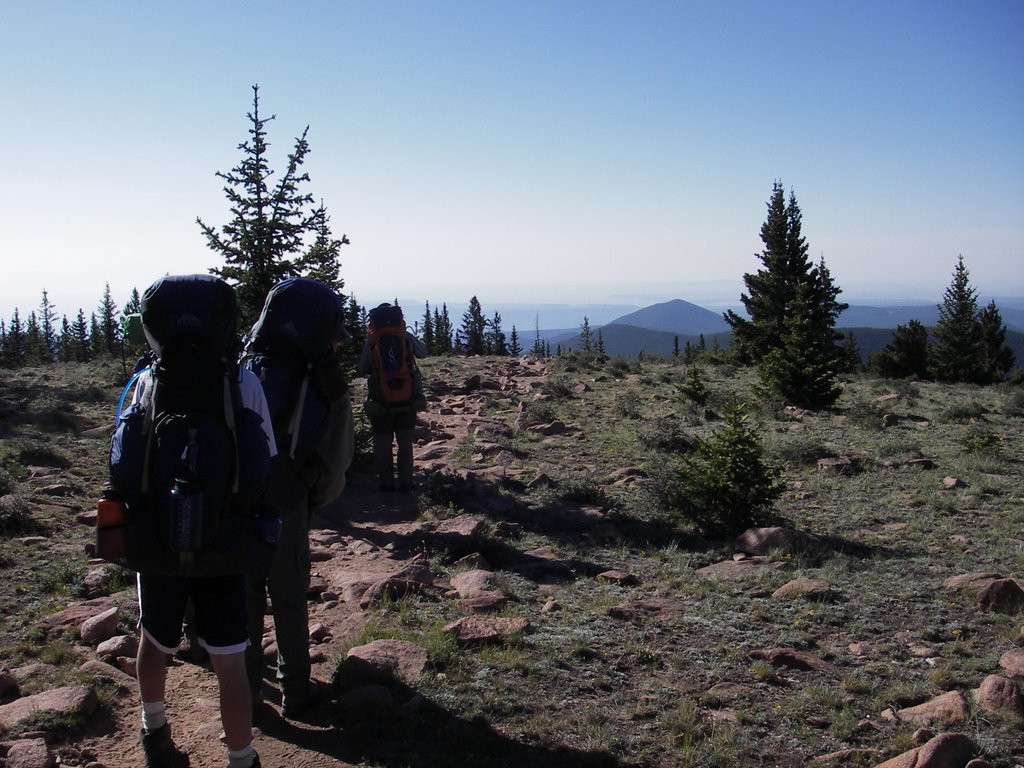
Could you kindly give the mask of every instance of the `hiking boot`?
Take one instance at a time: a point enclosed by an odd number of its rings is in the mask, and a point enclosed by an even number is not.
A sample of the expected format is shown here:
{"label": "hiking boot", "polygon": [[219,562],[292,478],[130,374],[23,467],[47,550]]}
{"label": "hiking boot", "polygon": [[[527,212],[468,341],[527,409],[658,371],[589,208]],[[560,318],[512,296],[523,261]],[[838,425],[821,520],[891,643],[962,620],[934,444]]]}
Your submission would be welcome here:
{"label": "hiking boot", "polygon": [[317,680],[310,679],[304,695],[283,695],[282,713],[285,718],[292,719],[300,719],[319,704],[324,696],[321,684]]}
{"label": "hiking boot", "polygon": [[139,732],[145,757],[146,768],[187,768],[190,764],[188,755],[176,747],[171,738],[169,726],[165,724],[151,733],[144,729]]}
{"label": "hiking boot", "polygon": [[[261,768],[261,762],[258,754],[254,750],[252,753],[252,761],[249,768]],[[228,768],[231,768],[232,760],[229,756],[228,764]]]}

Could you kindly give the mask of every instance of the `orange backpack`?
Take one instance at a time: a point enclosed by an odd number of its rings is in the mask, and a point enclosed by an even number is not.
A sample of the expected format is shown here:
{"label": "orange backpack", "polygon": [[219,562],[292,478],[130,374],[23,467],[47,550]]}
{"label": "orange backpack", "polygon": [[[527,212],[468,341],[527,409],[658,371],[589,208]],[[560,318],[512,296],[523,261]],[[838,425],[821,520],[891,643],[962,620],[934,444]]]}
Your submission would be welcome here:
{"label": "orange backpack", "polygon": [[415,365],[411,343],[407,337],[405,321],[400,308],[392,306],[382,307],[370,311],[369,336],[371,347],[370,357],[371,367],[371,397],[381,405],[392,408],[406,407],[412,404],[414,397],[414,377]]}

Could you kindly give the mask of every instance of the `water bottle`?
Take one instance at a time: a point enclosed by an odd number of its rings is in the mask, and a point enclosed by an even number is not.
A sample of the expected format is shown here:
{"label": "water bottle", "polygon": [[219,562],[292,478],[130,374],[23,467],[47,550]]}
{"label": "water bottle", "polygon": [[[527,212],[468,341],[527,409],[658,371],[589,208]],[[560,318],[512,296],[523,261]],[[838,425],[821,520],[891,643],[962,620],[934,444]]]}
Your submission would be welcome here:
{"label": "water bottle", "polygon": [[171,546],[174,551],[185,553],[192,553],[198,550],[201,542],[203,502],[202,490],[194,476],[188,472],[178,472],[171,490],[172,526],[172,539]]}
{"label": "water bottle", "polygon": [[279,539],[282,526],[282,520],[276,516],[259,516],[254,518],[253,525],[256,533],[263,541],[269,544],[276,545]]}
{"label": "water bottle", "polygon": [[98,557],[113,562],[123,559],[126,553],[125,531],[126,519],[126,506],[124,500],[112,489],[105,489],[101,497],[97,502],[96,535],[96,553]]}

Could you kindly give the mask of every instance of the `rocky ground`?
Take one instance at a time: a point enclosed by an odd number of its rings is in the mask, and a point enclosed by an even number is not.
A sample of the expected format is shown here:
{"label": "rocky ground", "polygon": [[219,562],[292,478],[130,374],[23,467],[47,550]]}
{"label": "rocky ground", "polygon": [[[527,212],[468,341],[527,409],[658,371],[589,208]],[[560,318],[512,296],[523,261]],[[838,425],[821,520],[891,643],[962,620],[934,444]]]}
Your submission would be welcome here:
{"label": "rocky ground", "polygon": [[[828,750],[825,736],[868,684],[859,670],[882,667],[881,657],[894,653],[902,664],[941,665],[943,644],[912,629],[888,628],[884,638],[848,638],[837,621],[820,640],[772,643],[772,632],[728,645],[737,628],[723,625],[716,646],[714,621],[694,615],[697,596],[750,604],[772,603],[780,613],[814,618],[847,610],[828,574],[792,573],[792,554],[834,545],[828,538],[779,528],[750,531],[719,557],[700,555],[687,576],[661,582],[671,551],[640,557],[626,545],[656,532],[628,530],[599,503],[547,498],[543,504],[527,503],[522,495],[551,484],[542,462],[525,465],[511,438],[519,434],[569,447],[558,462],[583,471],[596,469],[579,426],[556,419],[539,424],[508,417],[541,391],[549,371],[542,363],[499,359],[474,371],[442,363],[433,371],[430,409],[421,417],[416,444],[419,494],[380,494],[367,466],[355,467],[342,498],[314,515],[310,626],[314,676],[330,685],[328,699],[303,722],[284,719],[269,679],[254,738],[264,766],[593,766],[730,765],[714,744],[731,727],[763,728],[789,690],[830,688],[816,714],[801,713],[801,755],[821,732],[817,764],[922,768],[965,765],[982,750],[964,731],[979,718],[1019,723],[1024,711],[1018,680],[1024,679],[1024,649],[1010,641],[982,659],[972,682],[871,713],[849,727],[857,748]],[[48,661],[23,664],[0,672],[0,728],[18,735],[0,744],[0,765],[39,768],[59,764],[97,768],[141,765],[132,626],[137,614],[133,590],[113,591],[110,568],[97,561],[85,581],[86,598],[38,619],[35,636],[44,644],[66,641],[84,680],[42,686],[32,681],[53,680]],[[473,716],[420,689],[426,677],[443,682],[445,673],[431,664],[444,651],[397,631],[380,640],[368,631],[384,612],[394,617],[416,603],[447,617],[442,633],[455,648],[486,648],[475,692],[495,716]],[[177,658],[169,671],[168,714],[176,741],[199,767],[224,764],[215,677],[205,664]],[[1016,615],[1024,606],[1022,584],[1002,572],[981,570],[954,574],[940,588],[981,615]],[[582,739],[592,702],[609,697],[620,721],[593,726],[628,732],[655,720],[650,713],[677,704],[675,713],[658,721],[675,742],[647,748],[647,758],[616,758],[614,745],[628,743],[603,731]],[[577,641],[533,671],[521,650],[523,636],[551,630],[572,600],[593,614],[578,619],[588,642]],[[541,707],[540,721],[524,719],[526,705],[510,691],[488,690],[487,669],[511,669],[527,691],[555,680],[564,693]],[[746,668],[733,679],[673,660],[694,655],[683,631],[702,626],[701,653],[725,655],[722,670]],[[64,477],[57,468],[34,468],[37,494],[59,505]],[[609,488],[630,486],[644,471],[625,463],[601,470]],[[797,765],[807,761],[778,752],[775,745],[742,764]],[[20,540],[24,547],[75,546],[29,536]],[[61,714],[77,719],[73,739],[61,738]],[[637,648],[622,648],[621,627],[634,628]],[[686,721],[687,700],[700,701],[704,713]],[[269,624],[263,647],[273,659],[273,626]],[[906,530],[895,522],[879,526],[883,536]],[[76,513],[83,530],[94,522],[90,510]],[[615,627],[616,637],[602,643],[602,627]],[[581,583],[594,592],[580,604]],[[688,739],[708,745],[688,752]],[[103,439],[105,426],[85,432]],[[1008,752],[1000,765],[1016,766]]]}

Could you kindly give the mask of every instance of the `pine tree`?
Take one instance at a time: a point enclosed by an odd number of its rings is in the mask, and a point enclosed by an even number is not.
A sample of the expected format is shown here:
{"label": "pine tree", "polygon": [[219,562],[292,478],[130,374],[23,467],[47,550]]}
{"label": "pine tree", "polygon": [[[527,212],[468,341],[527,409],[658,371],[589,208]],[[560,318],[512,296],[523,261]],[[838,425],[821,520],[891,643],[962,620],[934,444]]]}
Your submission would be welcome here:
{"label": "pine tree", "polygon": [[511,329],[509,340],[508,351],[510,356],[518,358],[522,355],[522,348],[516,327],[514,323]]}
{"label": "pine tree", "polygon": [[597,353],[600,355],[605,355],[605,347],[602,330],[598,330],[596,348]]}
{"label": "pine tree", "polygon": [[486,323],[481,306],[475,295],[470,300],[468,308],[463,314],[461,330],[462,342],[461,346],[464,353],[468,356],[485,354],[486,348],[485,335]]}
{"label": "pine tree", "polygon": [[89,337],[89,327],[85,315],[84,310],[80,308],[75,322],[72,329],[73,339],[73,355],[75,360],[81,362],[87,362],[92,359]]}
{"label": "pine tree", "polygon": [[950,286],[946,289],[936,325],[932,332],[933,343],[932,356],[935,375],[940,381],[984,383],[988,380],[981,326],[979,320],[977,293],[970,283],[969,274],[960,255]]}
{"label": "pine tree", "polygon": [[314,239],[309,249],[299,260],[298,269],[304,276],[329,286],[340,293],[344,287],[344,281],[340,276],[340,246],[350,244],[345,233],[338,239],[334,238],[329,224],[330,218],[322,200],[320,206],[310,215],[309,230],[314,234]]}
{"label": "pine tree", "polygon": [[926,379],[930,377],[928,333],[920,321],[912,319],[907,326],[898,325],[890,342],[870,358],[868,368],[881,377],[890,378],[904,378],[912,376],[917,378]]}
{"label": "pine tree", "polygon": [[25,324],[25,349],[24,364],[35,365],[53,360],[52,355],[45,342],[39,321],[34,311],[29,314]]}
{"label": "pine tree", "polygon": [[137,288],[133,286],[133,288],[128,301],[122,309],[122,317],[133,314],[139,314],[141,311],[141,298]]}
{"label": "pine tree", "polygon": [[493,318],[487,322],[486,343],[487,353],[498,356],[507,356],[508,354],[506,337],[502,329],[502,320],[499,312],[495,312]]}
{"label": "pine tree", "polygon": [[845,373],[853,373],[862,370],[863,364],[858,343],[852,331],[848,331],[840,347],[841,354],[839,371]]}
{"label": "pine tree", "polygon": [[441,355],[450,354],[453,350],[453,328],[448,311],[446,303],[443,303],[440,312],[435,306],[434,315],[433,329],[436,354]]}
{"label": "pine tree", "polygon": [[580,340],[582,351],[587,354],[592,353],[592,333],[588,317],[585,316],[581,327]]}
{"label": "pine tree", "polygon": [[437,354],[434,335],[434,327],[433,320],[431,313],[429,301],[425,302],[425,310],[422,322],[422,340],[427,350],[428,354],[433,355]]}
{"label": "pine tree", "polygon": [[[335,240],[331,237],[325,208],[309,210],[313,203],[313,196],[300,190],[310,177],[301,168],[310,150],[307,138],[308,126],[296,140],[283,172],[274,188],[269,187],[273,174],[268,159],[267,124],[276,117],[262,118],[259,111],[259,85],[253,85],[253,110],[248,113],[249,139],[238,146],[243,154],[242,160],[228,172],[216,172],[225,183],[224,190],[234,218],[218,230],[197,218],[197,222],[207,241],[208,247],[223,258],[224,265],[211,271],[236,286],[244,326],[250,324],[259,313],[267,293],[279,281],[307,273],[337,286],[337,251],[348,239]],[[304,248],[307,235],[315,236],[314,244],[308,249]]]}
{"label": "pine tree", "polygon": [[343,325],[349,334],[349,340],[341,346],[340,355],[342,366],[350,380],[357,375],[358,362],[362,352],[363,346],[368,334],[366,311],[353,296],[344,297]]}
{"label": "pine tree", "polygon": [[781,338],[763,359],[758,371],[762,386],[769,393],[779,397],[786,403],[809,409],[823,409],[835,403],[841,391],[835,380],[835,344],[830,335],[823,335],[815,325],[802,297],[793,300],[793,312],[787,319]]}
{"label": "pine tree", "polygon": [[[823,260],[814,267],[808,257],[808,246],[802,234],[802,214],[792,191],[787,204],[781,182],[775,182],[760,236],[765,248],[759,255],[764,268],[753,274],[743,275],[747,291],[740,296],[750,319],[743,318],[731,310],[725,313],[725,319],[732,328],[731,350],[734,357],[742,362],[760,363],[772,350],[781,347],[783,336],[797,326],[806,327],[804,332],[831,338],[833,348],[838,340],[834,327],[837,317],[848,305],[835,301],[841,291],[833,282]],[[817,362],[816,367],[834,363],[839,359],[839,352],[819,339],[815,346],[828,358]],[[788,322],[794,313],[798,296],[800,310],[806,314],[807,324],[800,320],[794,325]]]}
{"label": "pine tree", "polygon": [[1013,352],[1006,343],[1006,327],[1003,323],[1000,313],[994,301],[990,302],[979,314],[979,324],[981,330],[984,374],[987,381],[995,383],[1003,380],[1012,369],[1015,361]]}
{"label": "pine tree", "polygon": [[90,353],[93,358],[102,355],[105,349],[105,339],[100,322],[99,322],[95,313],[91,313],[89,321],[89,341]]}
{"label": "pine tree", "polygon": [[73,335],[71,325],[66,315],[62,316],[61,331],[58,336],[57,345],[57,359],[61,362],[69,362],[73,360]]}
{"label": "pine tree", "polygon": [[18,368],[24,365],[26,354],[26,344],[24,328],[17,306],[13,312],[6,334],[4,348],[4,358],[3,363],[5,367]]}
{"label": "pine tree", "polygon": [[120,341],[120,326],[117,307],[112,298],[109,283],[107,283],[100,303],[97,309],[97,316],[102,334],[104,351],[110,354],[116,354]]}
{"label": "pine tree", "polygon": [[41,344],[37,354],[40,362],[52,362],[58,357],[58,336],[56,326],[56,315],[54,305],[49,301],[47,291],[43,289],[39,317],[39,328]]}

